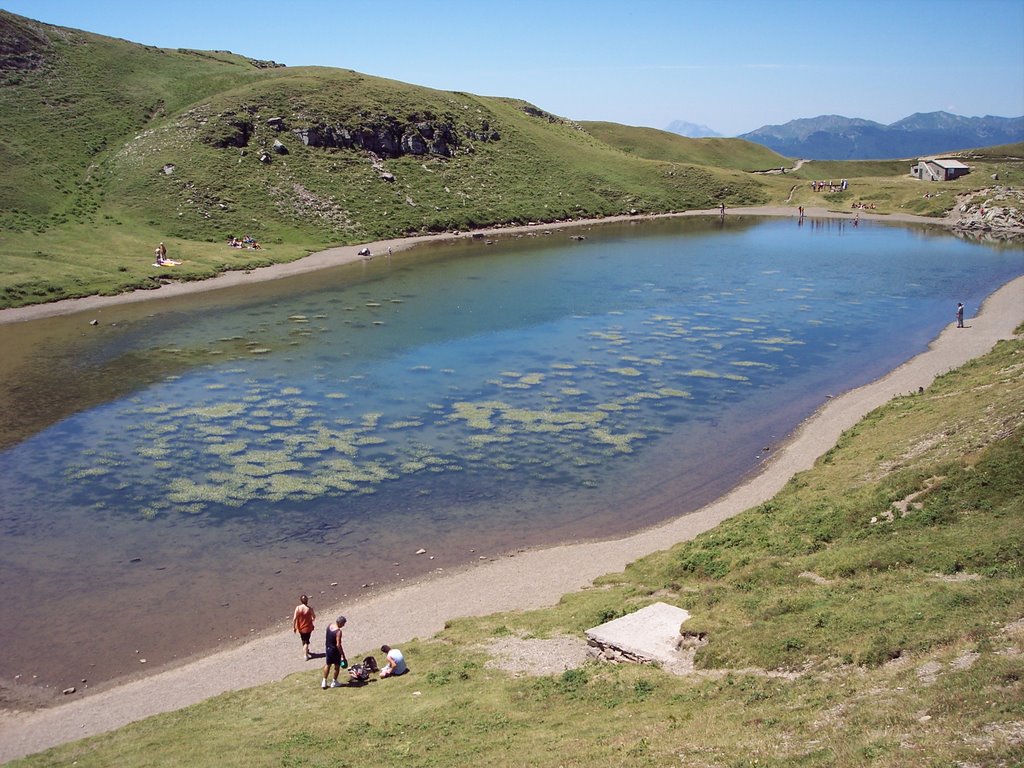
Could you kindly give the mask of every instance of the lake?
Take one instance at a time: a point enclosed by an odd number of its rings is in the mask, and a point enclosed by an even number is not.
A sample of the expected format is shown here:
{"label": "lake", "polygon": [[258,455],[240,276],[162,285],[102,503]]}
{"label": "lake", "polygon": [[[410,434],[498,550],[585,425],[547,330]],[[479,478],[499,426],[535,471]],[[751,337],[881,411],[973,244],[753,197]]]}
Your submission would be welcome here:
{"label": "lake", "polygon": [[279,281],[185,297],[109,307],[98,313],[1,326],[0,574],[7,594],[0,608],[0,680],[55,689],[110,680],[138,669],[141,657],[152,667],[251,636],[289,617],[300,591],[323,609],[374,589],[528,546],[621,535],[697,509],[754,472],[796,425],[830,396],[866,383],[923,350],[965,301],[969,317],[992,290],[1024,272],[1024,249],[976,244],[930,229],[833,220],[771,220],[732,216],[598,225],[524,237],[459,240]]}

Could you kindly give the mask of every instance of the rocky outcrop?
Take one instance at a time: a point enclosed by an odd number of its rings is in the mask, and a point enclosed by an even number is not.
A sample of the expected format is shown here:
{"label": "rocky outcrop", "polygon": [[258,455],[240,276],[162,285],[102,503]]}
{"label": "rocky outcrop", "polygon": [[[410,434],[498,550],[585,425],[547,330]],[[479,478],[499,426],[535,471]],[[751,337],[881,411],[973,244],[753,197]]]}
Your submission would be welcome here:
{"label": "rocky outcrop", "polygon": [[285,68],[287,65],[271,60],[264,60],[251,58],[247,60],[252,66],[258,69]]}
{"label": "rocky outcrop", "polygon": [[478,125],[455,125],[453,120],[412,114],[406,121],[386,114],[375,118],[361,116],[347,121],[330,122],[299,115],[282,115],[260,118],[260,106],[250,104],[217,114],[203,114],[202,110],[194,110],[189,115],[196,121],[199,140],[219,148],[244,148],[253,144],[277,154],[288,154],[285,135],[293,136],[306,147],[322,149],[349,149],[362,150],[377,158],[387,159],[410,155],[451,157],[460,152],[471,152],[473,143],[498,142],[502,136],[487,120],[480,120]]}
{"label": "rocky outcrop", "polygon": [[26,71],[36,69],[44,63],[46,51],[50,48],[51,44],[43,26],[4,11],[0,9],[0,71]]}
{"label": "rocky outcrop", "polygon": [[999,185],[972,192],[959,198],[959,204],[953,213],[957,216],[952,228],[960,232],[982,235],[993,238],[1006,239],[1024,237],[1024,190]]}
{"label": "rocky outcrop", "polygon": [[521,110],[526,114],[532,117],[536,117],[545,120],[550,123],[554,123],[561,122],[561,119],[554,115],[538,108],[531,104],[525,103],[521,106]]}
{"label": "rocky outcrop", "polygon": [[207,124],[205,135],[201,137],[204,142],[219,148],[233,147],[238,148],[247,147],[254,133],[254,125],[251,118],[244,116],[238,116],[229,113],[221,116],[219,120],[211,121]]}
{"label": "rocky outcrop", "polygon": [[[394,158],[405,155],[425,155],[429,154],[450,157],[460,148],[462,142],[456,129],[451,123],[434,120],[413,121],[402,123],[393,118],[389,117],[378,121],[363,123],[357,126],[318,124],[293,129],[293,133],[306,146],[319,148],[360,149],[382,157]],[[483,122],[480,131],[466,131],[465,138],[477,141],[496,141],[500,139],[498,132],[490,128],[489,124]]]}

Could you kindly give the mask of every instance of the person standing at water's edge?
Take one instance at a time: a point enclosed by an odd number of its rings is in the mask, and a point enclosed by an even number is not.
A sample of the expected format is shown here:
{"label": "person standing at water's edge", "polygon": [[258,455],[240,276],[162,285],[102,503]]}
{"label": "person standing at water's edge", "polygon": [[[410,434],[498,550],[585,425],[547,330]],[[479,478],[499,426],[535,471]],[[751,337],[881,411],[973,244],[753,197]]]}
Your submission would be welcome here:
{"label": "person standing at water's edge", "polygon": [[303,649],[305,659],[309,660],[312,656],[309,651],[310,638],[314,628],[314,624],[316,617],[315,611],[308,604],[308,597],[305,593],[300,596],[300,603],[295,609],[293,616],[293,632],[299,634]]}
{"label": "person standing at water's edge", "polygon": [[964,306],[962,302],[958,303],[956,311],[956,328],[964,328]]}
{"label": "person standing at water's edge", "polygon": [[340,616],[326,629],[325,648],[325,664],[323,670],[322,689],[328,688],[328,676],[333,666],[333,681],[329,686],[333,688],[341,687],[338,678],[341,667],[347,667],[347,661],[342,642],[342,629],[346,623],[345,616]]}

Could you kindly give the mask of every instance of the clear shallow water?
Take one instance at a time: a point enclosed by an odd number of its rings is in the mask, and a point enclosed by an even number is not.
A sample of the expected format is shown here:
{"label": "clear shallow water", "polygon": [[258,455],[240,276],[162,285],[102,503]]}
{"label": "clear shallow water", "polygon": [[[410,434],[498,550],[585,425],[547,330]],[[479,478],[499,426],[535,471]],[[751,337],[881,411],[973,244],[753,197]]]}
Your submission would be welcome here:
{"label": "clear shallow water", "polygon": [[[1021,248],[997,250],[918,230],[833,222],[730,220],[724,222],[672,221],[590,228],[581,243],[564,232],[485,245],[477,240],[280,283],[162,305],[150,315],[131,307],[107,313],[101,331],[85,338],[55,331],[18,371],[26,380],[11,410],[36,414],[68,392],[88,390],[87,406],[70,397],[38,432],[0,453],[0,574],[15,596],[0,609],[4,677],[36,674],[60,687],[88,673],[97,680],[130,670],[142,649],[155,664],[289,616],[299,590],[335,603],[367,583],[384,583],[524,545],[625,532],[696,508],[731,486],[824,397],[869,381],[922,349],[949,322],[960,299],[972,314],[984,296],[1024,270]],[[47,627],[67,621],[86,629],[53,660],[38,658],[32,628],[43,615]],[[412,555],[422,545],[435,560]]]}

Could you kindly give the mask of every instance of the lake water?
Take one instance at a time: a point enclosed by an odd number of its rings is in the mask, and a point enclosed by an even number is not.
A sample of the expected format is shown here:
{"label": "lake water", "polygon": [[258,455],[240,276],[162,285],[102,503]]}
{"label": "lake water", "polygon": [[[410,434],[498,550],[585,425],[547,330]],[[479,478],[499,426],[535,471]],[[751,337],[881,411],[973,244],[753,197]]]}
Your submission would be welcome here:
{"label": "lake water", "polygon": [[834,221],[760,220],[735,216],[724,221],[687,219],[597,226],[530,237],[459,241],[278,282],[191,297],[104,309],[96,327],[82,316],[0,327],[5,358],[0,429],[0,575],[7,593],[0,608],[1,680],[62,688],[86,678],[97,683],[137,669],[140,656],[153,666],[242,637],[286,618],[303,590],[324,608],[366,590],[525,546],[622,534],[694,510],[735,485],[829,395],[866,383],[919,352],[952,318],[958,300],[973,314],[986,294],[1024,271],[1021,247],[987,247],[928,230]]}

